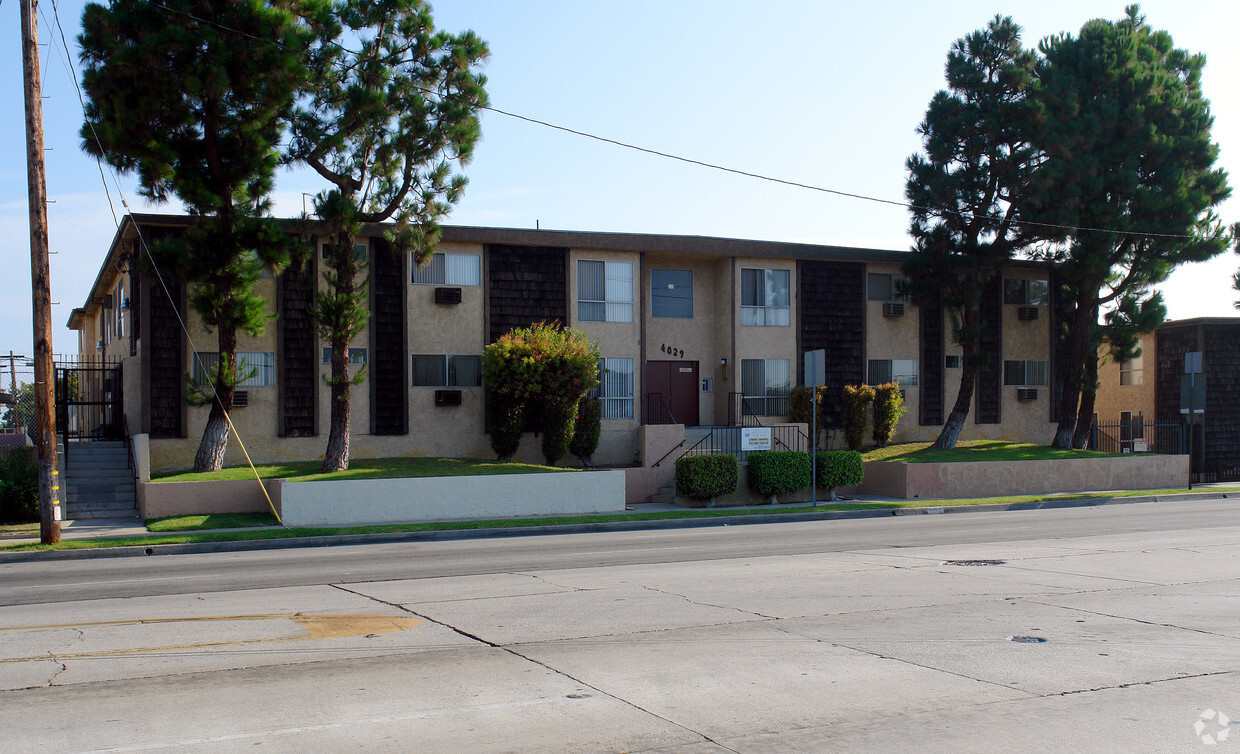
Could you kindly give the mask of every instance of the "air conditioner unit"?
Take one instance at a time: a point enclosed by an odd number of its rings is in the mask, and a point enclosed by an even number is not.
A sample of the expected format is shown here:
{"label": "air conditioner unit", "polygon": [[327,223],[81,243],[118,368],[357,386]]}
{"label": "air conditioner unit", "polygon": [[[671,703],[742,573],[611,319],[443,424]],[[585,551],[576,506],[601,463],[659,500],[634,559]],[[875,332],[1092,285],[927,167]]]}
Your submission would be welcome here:
{"label": "air conditioner unit", "polygon": [[248,391],[242,390],[235,390],[233,397],[233,408],[240,408],[248,406]]}
{"label": "air conditioner unit", "polygon": [[1017,388],[1017,397],[1018,401],[1026,402],[1029,401],[1036,401],[1038,396],[1038,390],[1035,388]]}
{"label": "air conditioner unit", "polygon": [[435,290],[434,299],[436,304],[444,304],[449,305],[460,304],[462,301],[462,288],[437,287]]}
{"label": "air conditioner unit", "polygon": [[1022,321],[1031,321],[1038,320],[1039,316],[1039,307],[1033,306],[1024,306],[1019,308],[1018,313],[1018,319]]}
{"label": "air conditioner unit", "polygon": [[454,406],[460,406],[462,402],[462,392],[459,390],[435,390],[435,405],[439,407]]}
{"label": "air conditioner unit", "polygon": [[904,303],[900,302],[884,302],[882,313],[884,317],[902,317],[904,314]]}

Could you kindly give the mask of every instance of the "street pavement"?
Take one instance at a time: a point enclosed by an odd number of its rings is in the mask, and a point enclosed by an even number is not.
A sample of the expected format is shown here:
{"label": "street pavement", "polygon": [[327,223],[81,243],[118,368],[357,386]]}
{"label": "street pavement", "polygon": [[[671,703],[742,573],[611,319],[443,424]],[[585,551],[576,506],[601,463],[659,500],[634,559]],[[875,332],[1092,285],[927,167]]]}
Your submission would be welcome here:
{"label": "street pavement", "polygon": [[1240,751],[1240,618],[1240,505],[1222,500],[1074,509],[719,527],[705,529],[556,536],[0,565],[0,723],[7,751],[275,750],[280,751],[655,751],[676,753],[799,751]]}

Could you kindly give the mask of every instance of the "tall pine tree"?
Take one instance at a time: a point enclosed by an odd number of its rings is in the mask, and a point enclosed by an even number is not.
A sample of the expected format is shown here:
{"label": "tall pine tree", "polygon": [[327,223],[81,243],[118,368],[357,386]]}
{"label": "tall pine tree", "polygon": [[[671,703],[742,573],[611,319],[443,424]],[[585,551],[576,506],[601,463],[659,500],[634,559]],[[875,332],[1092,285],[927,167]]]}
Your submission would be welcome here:
{"label": "tall pine tree", "polygon": [[315,198],[315,212],[324,226],[327,291],[317,293],[313,311],[319,335],[331,345],[330,430],[322,471],[329,472],[348,468],[351,426],[350,388],[363,374],[349,375],[349,343],[367,324],[365,258],[353,250],[363,224],[395,221],[388,238],[395,253],[410,253],[419,265],[432,257],[440,234],[438,222],[459,199],[467,180],[452,169],[467,164],[480,133],[479,108],[486,105],[485,78],[477,69],[488,54],[486,44],[470,31],[455,35],[435,30],[430,7],[422,0],[342,0],[333,7],[338,24],[356,50],[349,49],[337,39],[326,39],[315,55],[304,98],[293,119],[289,160],[307,164],[332,185]]}
{"label": "tall pine tree", "polygon": [[[85,151],[102,158],[123,173],[137,173],[141,194],[159,203],[178,198],[197,222],[179,242],[158,246],[161,266],[191,284],[190,300],[207,328],[215,329],[219,356],[211,383],[211,412],[193,465],[197,472],[221,468],[228,442],[227,412],[231,409],[238,376],[237,332],[258,335],[265,327],[264,301],[252,291],[263,265],[276,270],[288,261],[283,237],[267,215],[282,128],[305,76],[304,55],[314,35],[283,3],[277,6],[256,0],[166,0],[158,4],[135,0],[113,0],[109,5],[89,4],[84,11],[82,35],[83,87],[88,98],[81,133]],[[300,0],[299,5],[308,15],[316,0]]]}
{"label": "tall pine tree", "polygon": [[1036,56],[1021,46],[1020,27],[1009,18],[996,16],[986,27],[954,42],[946,64],[947,89],[934,94],[920,128],[925,154],[909,157],[905,196],[912,208],[911,233],[916,244],[903,270],[909,278],[909,292],[918,303],[940,305],[952,319],[953,337],[963,350],[961,378],[957,399],[934,445],[940,448],[954,448],[969,411],[978,365],[998,355],[981,352],[980,340],[985,318],[998,313],[982,311],[982,295],[1001,273],[1002,265],[1033,240],[1035,231],[1020,224],[1023,200],[1038,157],[1030,145],[1030,114],[1026,102]]}

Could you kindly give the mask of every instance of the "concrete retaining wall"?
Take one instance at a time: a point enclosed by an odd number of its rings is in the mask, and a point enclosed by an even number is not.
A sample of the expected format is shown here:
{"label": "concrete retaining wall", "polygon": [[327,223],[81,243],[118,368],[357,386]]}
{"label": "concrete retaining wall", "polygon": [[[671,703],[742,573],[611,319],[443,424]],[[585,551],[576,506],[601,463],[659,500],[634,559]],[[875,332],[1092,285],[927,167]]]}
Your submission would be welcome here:
{"label": "concrete retaining wall", "polygon": [[625,511],[625,473],[621,469],[577,472],[341,481],[282,482],[280,495],[283,521],[290,526],[333,526],[448,520],[620,512]]}
{"label": "concrete retaining wall", "polygon": [[871,462],[865,464],[865,479],[857,490],[861,494],[907,499],[942,499],[1113,490],[1182,488],[1188,485],[1189,460],[1187,455],[1130,455],[1118,457],[1036,461],[1007,461],[964,463],[925,463]]}
{"label": "concrete retaining wall", "polygon": [[[196,482],[177,482],[139,483],[137,490],[139,511],[142,518],[158,518],[171,516],[228,513],[270,512],[270,507],[256,479]],[[281,480],[265,480],[263,484],[279,512]]]}

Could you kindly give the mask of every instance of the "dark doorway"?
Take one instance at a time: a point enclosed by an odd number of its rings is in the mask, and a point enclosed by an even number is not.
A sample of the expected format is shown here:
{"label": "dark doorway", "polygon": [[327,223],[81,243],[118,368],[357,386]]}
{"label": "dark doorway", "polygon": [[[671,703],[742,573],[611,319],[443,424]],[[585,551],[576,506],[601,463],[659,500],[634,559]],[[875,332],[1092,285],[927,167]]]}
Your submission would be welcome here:
{"label": "dark doorway", "polygon": [[697,426],[699,422],[699,402],[698,361],[646,361],[646,385],[647,391],[646,424],[683,424],[687,426]]}

